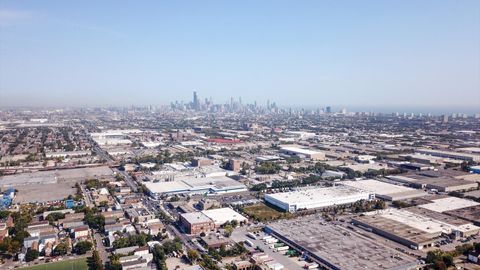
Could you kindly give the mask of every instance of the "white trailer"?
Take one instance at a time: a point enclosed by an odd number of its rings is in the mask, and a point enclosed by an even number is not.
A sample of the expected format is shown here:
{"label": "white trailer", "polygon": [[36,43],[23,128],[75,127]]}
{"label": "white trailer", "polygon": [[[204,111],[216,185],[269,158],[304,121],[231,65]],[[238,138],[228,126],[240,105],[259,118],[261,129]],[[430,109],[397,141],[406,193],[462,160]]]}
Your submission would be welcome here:
{"label": "white trailer", "polygon": [[275,251],[279,252],[284,251],[286,251],[290,248],[287,246],[283,246],[275,248]]}
{"label": "white trailer", "polygon": [[272,237],[272,238],[267,239],[266,241],[265,239],[266,244],[272,244],[278,242],[278,239]]}
{"label": "white trailer", "polygon": [[252,247],[255,245],[249,240],[245,240],[245,242],[248,246]]}
{"label": "white trailer", "polygon": [[269,238],[274,238],[270,235],[266,235],[261,239],[264,240],[265,240]]}

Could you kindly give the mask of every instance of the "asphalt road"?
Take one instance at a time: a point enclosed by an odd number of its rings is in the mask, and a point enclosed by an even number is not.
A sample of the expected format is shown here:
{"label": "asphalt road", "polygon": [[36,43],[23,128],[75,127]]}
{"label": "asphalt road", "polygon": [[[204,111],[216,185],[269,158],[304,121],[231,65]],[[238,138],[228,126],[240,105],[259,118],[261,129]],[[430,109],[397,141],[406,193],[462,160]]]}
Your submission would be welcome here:
{"label": "asphalt road", "polygon": [[85,203],[87,207],[93,207],[93,203],[91,202],[90,193],[88,193],[85,189],[84,185],[82,184],[80,184],[80,187],[84,196],[85,200]]}
{"label": "asphalt road", "polygon": [[138,186],[137,184],[129,174],[124,171],[122,171],[116,168],[113,168],[113,170],[115,173],[120,175],[123,176],[124,179],[127,184],[128,185],[129,185],[133,192],[137,192],[138,188]]}
{"label": "asphalt road", "polygon": [[[131,176],[127,173],[116,168],[113,168],[113,171],[117,174],[123,176],[125,182],[129,185],[131,189],[135,192],[138,190],[138,186]],[[110,165],[114,163],[115,161],[110,157],[106,151],[105,151],[93,141],[92,142],[93,146],[93,150],[98,156],[107,161]]]}
{"label": "asphalt road", "polygon": [[94,236],[96,244],[96,249],[99,253],[101,259],[104,264],[109,261],[108,255],[110,254],[106,251],[104,244],[103,246],[103,244],[101,235],[98,233],[94,233]]}

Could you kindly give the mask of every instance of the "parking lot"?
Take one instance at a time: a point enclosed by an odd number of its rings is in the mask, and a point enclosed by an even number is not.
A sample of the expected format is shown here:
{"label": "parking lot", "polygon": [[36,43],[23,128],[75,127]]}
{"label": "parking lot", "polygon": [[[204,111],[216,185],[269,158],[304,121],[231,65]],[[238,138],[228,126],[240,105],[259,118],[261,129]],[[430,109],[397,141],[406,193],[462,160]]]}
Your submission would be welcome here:
{"label": "parking lot", "polygon": [[282,255],[280,252],[276,252],[261,240],[261,238],[266,235],[260,231],[257,239],[253,239],[247,236],[248,230],[254,226],[248,226],[246,227],[240,227],[234,231],[231,237],[236,242],[248,240],[254,244],[253,248],[246,245],[246,246],[250,251],[254,251],[257,246],[262,249],[264,253],[268,255],[277,262],[283,265],[287,269],[291,270],[302,269],[305,264],[305,261],[299,261],[299,257],[290,257],[286,255]]}

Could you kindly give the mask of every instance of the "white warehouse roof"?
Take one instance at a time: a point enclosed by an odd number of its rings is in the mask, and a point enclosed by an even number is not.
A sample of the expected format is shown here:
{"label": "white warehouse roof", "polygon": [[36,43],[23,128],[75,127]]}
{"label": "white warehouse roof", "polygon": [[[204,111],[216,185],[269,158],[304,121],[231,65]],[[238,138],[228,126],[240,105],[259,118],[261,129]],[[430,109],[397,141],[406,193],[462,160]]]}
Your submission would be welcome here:
{"label": "white warehouse roof", "polygon": [[428,194],[423,191],[403,186],[397,185],[392,184],[371,179],[367,180],[353,181],[343,181],[339,183],[341,184],[356,188],[372,193],[379,197],[390,200],[398,200],[410,198],[420,197]]}
{"label": "white warehouse roof", "polygon": [[296,147],[292,147],[286,146],[288,147],[282,147],[281,150],[284,151],[292,152],[305,155],[311,155],[322,154],[322,152],[318,151],[316,151],[308,149]]}
{"label": "white warehouse roof", "polygon": [[352,203],[363,199],[367,200],[373,197],[370,192],[363,191],[352,187],[339,185],[339,186],[305,189],[295,191],[265,195],[265,200],[270,203],[287,211],[294,212],[301,209],[310,209]]}
{"label": "white warehouse roof", "polygon": [[444,233],[449,234],[456,230],[461,232],[478,231],[480,228],[472,224],[466,223],[468,224],[455,225],[451,224],[429,217],[425,216],[405,210],[401,209],[387,209],[378,211],[365,213],[365,215],[374,215],[383,217],[403,224],[409,226],[427,233],[438,234]]}
{"label": "white warehouse roof", "polygon": [[480,205],[480,203],[475,202],[470,200],[454,197],[447,197],[445,198],[437,199],[435,200],[431,203],[420,205],[418,206],[420,207],[431,210],[437,212],[442,212],[454,210],[473,206]]}
{"label": "white warehouse roof", "polygon": [[216,226],[224,224],[228,221],[237,220],[235,221],[242,222],[247,221],[247,218],[230,208],[226,207],[225,208],[221,208],[202,211],[202,213],[208,217],[213,221]]}

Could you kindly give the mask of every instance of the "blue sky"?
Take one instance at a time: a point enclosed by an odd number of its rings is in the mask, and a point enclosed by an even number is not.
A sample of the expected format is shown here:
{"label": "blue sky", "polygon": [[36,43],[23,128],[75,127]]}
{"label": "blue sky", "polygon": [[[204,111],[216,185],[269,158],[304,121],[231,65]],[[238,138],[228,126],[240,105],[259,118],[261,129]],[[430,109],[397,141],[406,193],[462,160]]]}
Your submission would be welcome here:
{"label": "blue sky", "polygon": [[232,96],[241,96],[247,102],[273,100],[282,105],[322,106],[327,105],[387,107],[480,107],[480,1],[473,0],[449,1],[373,1],[167,1],[6,1],[0,0],[0,106],[37,105],[147,105],[166,104],[175,100],[191,100],[192,90],[197,90],[201,98],[212,96],[215,102],[225,102]]}

